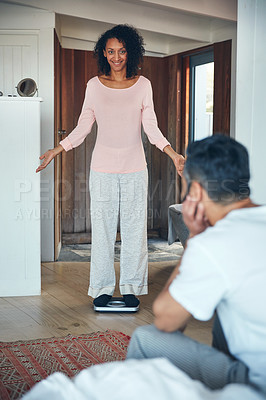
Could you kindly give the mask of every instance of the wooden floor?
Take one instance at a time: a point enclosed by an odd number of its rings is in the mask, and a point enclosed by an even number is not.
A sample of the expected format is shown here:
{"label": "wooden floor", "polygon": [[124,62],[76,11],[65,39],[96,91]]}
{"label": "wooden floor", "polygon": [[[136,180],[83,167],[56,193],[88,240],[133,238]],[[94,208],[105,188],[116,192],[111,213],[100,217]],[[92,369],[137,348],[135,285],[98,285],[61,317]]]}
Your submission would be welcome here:
{"label": "wooden floor", "polygon": [[[121,331],[130,336],[137,326],[148,324],[153,322],[152,303],[168,278],[177,261],[169,261],[167,262],[154,262],[149,264],[149,294],[140,297],[141,303],[139,312],[130,314],[116,313],[98,313],[94,312],[91,298],[87,295],[89,275],[89,263],[79,262],[66,262],[46,263],[42,264],[42,296],[0,298],[0,341],[10,341],[56,337],[65,336],[69,334],[75,335],[110,329]],[[186,333],[193,338],[209,344],[211,339],[210,328],[211,322],[201,323],[193,319],[187,328]],[[117,262],[115,266],[118,275],[119,266]],[[119,296],[117,289],[115,295]]]}

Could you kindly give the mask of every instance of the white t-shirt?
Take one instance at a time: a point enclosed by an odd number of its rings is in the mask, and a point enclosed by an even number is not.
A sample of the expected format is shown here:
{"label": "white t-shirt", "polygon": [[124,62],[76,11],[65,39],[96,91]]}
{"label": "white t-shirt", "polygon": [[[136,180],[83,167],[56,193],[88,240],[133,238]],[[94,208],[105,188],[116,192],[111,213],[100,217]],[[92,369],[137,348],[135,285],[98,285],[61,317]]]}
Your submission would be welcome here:
{"label": "white t-shirt", "polygon": [[169,289],[171,296],[197,319],[202,320],[210,320],[216,308],[231,354],[242,361],[250,368],[250,379],[255,383],[266,386],[266,206],[259,207],[245,208],[232,211],[223,219],[202,233],[189,240],[180,268],[180,273],[171,284]]}

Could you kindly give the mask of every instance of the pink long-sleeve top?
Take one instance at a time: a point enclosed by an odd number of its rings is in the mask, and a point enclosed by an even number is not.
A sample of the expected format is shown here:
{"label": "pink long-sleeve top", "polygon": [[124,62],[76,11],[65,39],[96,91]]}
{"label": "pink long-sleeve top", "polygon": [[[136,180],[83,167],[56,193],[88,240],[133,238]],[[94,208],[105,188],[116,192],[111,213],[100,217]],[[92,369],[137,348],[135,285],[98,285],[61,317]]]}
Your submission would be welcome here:
{"label": "pink long-sleeve top", "polygon": [[151,83],[146,77],[140,76],[136,83],[131,87],[123,89],[118,89],[110,88],[101,83],[97,76],[89,80],[82,109],[77,126],[67,137],[60,142],[63,148],[67,151],[80,145],[91,131],[93,124],[96,120],[98,127],[96,143],[92,154],[91,169],[98,172],[119,173],[127,173],[140,171],[146,168],[146,163],[141,134],[141,123],[150,142],[156,145],[162,152],[164,147],[170,144],[158,128],[157,119],[154,111],[152,91]]}

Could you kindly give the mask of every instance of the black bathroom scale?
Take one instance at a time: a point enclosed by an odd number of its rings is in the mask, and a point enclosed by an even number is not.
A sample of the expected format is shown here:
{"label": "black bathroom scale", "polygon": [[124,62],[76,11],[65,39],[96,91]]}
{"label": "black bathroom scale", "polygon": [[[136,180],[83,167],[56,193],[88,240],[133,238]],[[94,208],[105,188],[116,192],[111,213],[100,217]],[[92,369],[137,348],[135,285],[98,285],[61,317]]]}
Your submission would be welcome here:
{"label": "black bathroom scale", "polygon": [[94,304],[94,310],[98,312],[137,312],[139,309],[139,305],[135,307],[130,307],[126,306],[125,302],[123,298],[116,297],[112,297],[110,301],[108,302],[106,306],[95,306]]}

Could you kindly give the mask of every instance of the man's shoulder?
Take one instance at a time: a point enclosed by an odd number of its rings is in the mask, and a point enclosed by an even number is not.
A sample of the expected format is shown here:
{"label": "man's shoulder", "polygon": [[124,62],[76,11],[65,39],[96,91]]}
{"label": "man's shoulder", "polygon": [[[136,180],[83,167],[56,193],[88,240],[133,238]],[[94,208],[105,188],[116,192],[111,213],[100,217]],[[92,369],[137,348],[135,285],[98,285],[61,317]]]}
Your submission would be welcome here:
{"label": "man's shoulder", "polygon": [[218,249],[220,254],[223,248],[222,254],[225,256],[228,253],[232,253],[233,250],[243,246],[247,239],[256,240],[257,246],[261,249],[264,245],[264,239],[266,232],[266,206],[263,206],[244,208],[232,211],[219,221],[213,226],[209,227],[203,232],[190,239],[189,239],[186,251],[196,248],[199,255],[199,251],[208,254],[217,254]]}
{"label": "man's shoulder", "polygon": [[242,226],[249,226],[255,229],[260,228],[264,226],[266,230],[266,208],[265,204],[260,206],[257,206],[237,209],[230,212],[221,220],[217,222],[217,227],[222,226],[226,229],[233,229]]}

